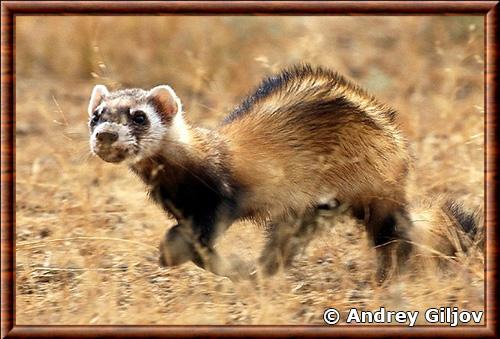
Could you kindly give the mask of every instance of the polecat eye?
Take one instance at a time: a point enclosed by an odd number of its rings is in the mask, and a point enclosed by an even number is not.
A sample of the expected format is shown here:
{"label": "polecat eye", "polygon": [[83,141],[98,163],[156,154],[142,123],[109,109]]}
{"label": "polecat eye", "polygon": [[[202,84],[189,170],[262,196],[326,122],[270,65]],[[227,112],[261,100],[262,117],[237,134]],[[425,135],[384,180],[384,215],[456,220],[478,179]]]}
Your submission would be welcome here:
{"label": "polecat eye", "polygon": [[135,113],[134,111],[132,118],[133,122],[140,125],[144,125],[146,123],[147,119],[145,113],[141,111],[136,111]]}
{"label": "polecat eye", "polygon": [[94,125],[98,123],[99,119],[100,118],[98,114],[94,113],[94,114],[91,120],[91,124]]}

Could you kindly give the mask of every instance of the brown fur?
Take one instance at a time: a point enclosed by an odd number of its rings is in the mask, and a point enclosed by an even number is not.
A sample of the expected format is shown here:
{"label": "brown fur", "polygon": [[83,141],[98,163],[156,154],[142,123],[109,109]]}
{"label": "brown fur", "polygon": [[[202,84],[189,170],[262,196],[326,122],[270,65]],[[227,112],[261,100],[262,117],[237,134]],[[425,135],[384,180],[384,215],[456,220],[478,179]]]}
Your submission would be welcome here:
{"label": "brown fur", "polygon": [[[244,210],[254,218],[279,217],[291,211],[299,214],[316,205],[322,196],[331,196],[366,212],[364,217],[369,235],[380,254],[381,266],[390,266],[389,260],[394,249],[388,243],[403,236],[409,225],[406,215],[405,185],[409,159],[406,142],[394,124],[394,111],[378,102],[359,88],[333,72],[307,67],[293,68],[281,74],[276,86],[265,95],[255,100],[250,99],[251,104],[231,118],[218,131],[227,141],[229,151],[232,156],[230,165],[234,178],[246,188],[247,193]],[[398,255],[405,257],[406,249]]]}
{"label": "brown fur", "polygon": [[[405,205],[404,191],[406,171],[409,160],[404,140],[388,116],[389,109],[380,104],[353,85],[345,82],[340,76],[326,71],[307,68],[294,69],[287,83],[256,103],[242,116],[221,127],[218,131],[226,140],[231,156],[231,167],[235,179],[248,189],[247,208],[257,214],[268,213],[272,216],[283,214],[288,210],[303,210],[316,204],[321,195],[334,195],[340,201],[363,205],[382,200]],[[322,108],[318,106],[325,102],[331,104]]]}
{"label": "brown fur", "polygon": [[[361,211],[370,237],[380,255],[380,274],[384,276],[392,252],[399,251],[399,245],[395,247],[392,241],[404,239],[409,223],[406,211],[405,183],[409,161],[406,143],[395,125],[395,112],[334,72],[308,66],[297,66],[263,81],[255,92],[230,114],[219,128],[212,131],[191,127],[180,120],[182,111],[165,127],[168,132],[162,140],[163,146],[157,154],[133,164],[132,169],[149,185],[152,198],[177,218],[179,225],[162,242],[162,262],[169,264],[168,258],[178,258],[174,252],[181,244],[194,252],[192,256],[181,256],[213,271],[214,262],[221,262],[213,248],[215,237],[237,219],[246,218],[280,224],[308,218],[311,212],[326,200],[336,199]],[[169,98],[169,91],[148,92],[166,107],[175,101],[177,106],[157,112],[161,116],[165,114],[170,116],[180,105],[180,101]],[[268,251],[287,247],[280,244],[266,247]],[[275,231],[277,238],[273,242],[286,241],[287,237],[279,237]],[[183,141],[173,140],[170,135],[182,136]],[[306,234],[301,225],[297,234]],[[200,258],[203,253],[208,253],[207,258]],[[162,93],[157,99],[153,93]],[[400,253],[402,259],[406,250]]]}

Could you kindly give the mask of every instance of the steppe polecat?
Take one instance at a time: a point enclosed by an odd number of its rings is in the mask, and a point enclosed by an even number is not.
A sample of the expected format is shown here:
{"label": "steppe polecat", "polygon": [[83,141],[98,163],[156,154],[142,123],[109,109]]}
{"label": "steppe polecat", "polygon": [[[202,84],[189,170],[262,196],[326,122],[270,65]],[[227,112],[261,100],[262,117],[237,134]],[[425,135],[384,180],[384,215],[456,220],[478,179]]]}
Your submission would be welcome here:
{"label": "steppe polecat", "polygon": [[[395,112],[337,73],[325,69],[306,66],[296,66],[266,79],[215,129],[211,130],[192,126],[185,121],[181,101],[169,86],[161,85],[150,90],[128,89],[110,92],[102,84],[94,87],[89,105],[91,145],[92,152],[107,162],[124,162],[146,183],[151,198],[177,219],[178,224],[169,230],[162,241],[160,262],[164,265],[178,265],[190,260],[216,274],[231,275],[232,269],[214,250],[216,236],[237,220],[243,218],[283,225],[290,220],[302,218],[333,199],[352,207],[356,215],[364,220],[369,236],[378,251],[381,275],[395,249],[401,259],[408,250],[402,246],[394,247],[398,239],[405,239],[407,230],[411,225],[406,208],[405,183],[410,162],[406,142],[395,125]],[[279,254],[263,253],[264,261],[277,261]],[[268,273],[274,273],[273,265],[267,262]]]}

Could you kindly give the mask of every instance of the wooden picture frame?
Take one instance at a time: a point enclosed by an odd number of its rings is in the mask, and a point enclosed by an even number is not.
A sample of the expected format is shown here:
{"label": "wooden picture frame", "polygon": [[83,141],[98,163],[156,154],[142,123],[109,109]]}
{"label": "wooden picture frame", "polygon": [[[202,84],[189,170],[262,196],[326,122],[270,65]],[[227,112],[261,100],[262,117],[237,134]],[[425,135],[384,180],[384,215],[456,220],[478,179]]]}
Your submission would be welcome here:
{"label": "wooden picture frame", "polygon": [[[2,33],[1,154],[1,291],[2,337],[12,338],[35,337],[53,338],[58,337],[225,337],[314,337],[345,336],[371,337],[392,336],[429,336],[493,337],[497,335],[497,270],[498,234],[496,228],[496,198],[497,175],[496,163],[498,151],[497,144],[497,104],[495,96],[498,78],[498,37],[496,32],[498,16],[498,1],[278,1],[186,1],[152,2],[132,1],[128,2],[112,1],[93,2],[77,1],[6,1],[1,3],[2,15]],[[476,15],[485,17],[485,101],[486,113],[485,136],[485,200],[487,249],[486,253],[485,326],[464,327],[456,328],[430,326],[414,328],[386,326],[360,326],[339,328],[327,326],[40,326],[16,325],[15,306],[15,156],[15,44],[14,37],[16,16],[27,15],[145,15],[150,14],[187,15],[466,15]]]}

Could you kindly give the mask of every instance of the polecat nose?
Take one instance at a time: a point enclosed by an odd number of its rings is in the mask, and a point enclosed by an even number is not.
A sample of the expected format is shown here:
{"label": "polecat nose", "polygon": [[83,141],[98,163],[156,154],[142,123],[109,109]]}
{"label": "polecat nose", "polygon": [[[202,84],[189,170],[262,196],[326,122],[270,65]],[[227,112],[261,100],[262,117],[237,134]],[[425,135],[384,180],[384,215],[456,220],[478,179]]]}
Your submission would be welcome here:
{"label": "polecat nose", "polygon": [[98,132],[96,135],[97,141],[105,143],[110,144],[114,142],[118,139],[118,133],[114,132],[102,131],[104,132]]}

